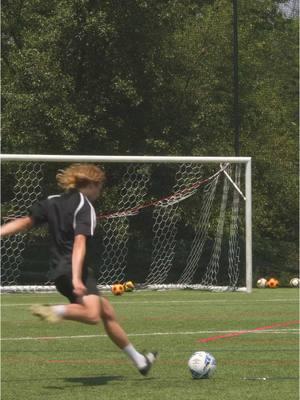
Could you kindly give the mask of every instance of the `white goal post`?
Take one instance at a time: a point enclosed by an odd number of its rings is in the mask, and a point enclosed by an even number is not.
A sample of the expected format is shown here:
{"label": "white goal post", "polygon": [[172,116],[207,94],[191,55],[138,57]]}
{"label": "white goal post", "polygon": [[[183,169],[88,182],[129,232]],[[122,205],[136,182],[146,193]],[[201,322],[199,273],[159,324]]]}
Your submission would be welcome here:
{"label": "white goal post", "polygon": [[[251,188],[251,157],[115,156],[12,154],[1,154],[2,193],[1,200],[3,222],[26,214],[34,202],[57,191],[54,171],[71,163],[92,162],[107,166],[108,184],[103,201],[106,209],[99,213],[98,204],[94,205],[100,222],[96,264],[99,271],[98,283],[101,288],[109,288],[112,283],[128,279],[138,283],[137,287],[154,289],[185,288],[212,290],[231,290],[252,291],[252,211]],[[34,234],[20,234],[1,240],[1,288],[4,293],[22,290],[48,291],[54,289],[54,284],[40,277],[37,249],[42,252],[47,233],[41,228],[37,228]]]}

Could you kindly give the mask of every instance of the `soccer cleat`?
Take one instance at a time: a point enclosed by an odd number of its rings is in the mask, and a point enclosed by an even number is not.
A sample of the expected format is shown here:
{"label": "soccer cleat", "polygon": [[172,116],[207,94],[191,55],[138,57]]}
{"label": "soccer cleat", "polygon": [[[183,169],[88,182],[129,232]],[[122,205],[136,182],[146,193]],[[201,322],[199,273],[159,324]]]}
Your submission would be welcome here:
{"label": "soccer cleat", "polygon": [[52,308],[49,306],[37,305],[35,305],[31,307],[31,311],[33,315],[38,316],[40,319],[45,320],[52,323],[56,323],[60,321],[61,321],[61,317],[57,316],[54,312]]}
{"label": "soccer cleat", "polygon": [[158,352],[150,352],[144,355],[144,356],[146,360],[147,366],[141,369],[139,369],[139,371],[143,376],[147,376],[152,366],[157,359],[158,357]]}

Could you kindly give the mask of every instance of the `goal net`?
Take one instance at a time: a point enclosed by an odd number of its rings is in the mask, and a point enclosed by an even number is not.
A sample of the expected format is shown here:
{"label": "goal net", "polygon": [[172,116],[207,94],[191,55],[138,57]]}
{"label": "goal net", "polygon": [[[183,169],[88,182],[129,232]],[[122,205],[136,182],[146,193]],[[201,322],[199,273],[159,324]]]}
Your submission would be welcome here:
{"label": "goal net", "polygon": [[[102,196],[95,205],[98,223],[92,247],[89,252],[89,260],[95,270],[99,286],[104,289],[117,282],[134,281],[137,288],[161,289],[174,288],[188,288],[208,290],[251,290],[252,283],[251,246],[251,158],[215,157],[160,157],[76,156],[2,155],[2,198],[2,223],[27,214],[31,206],[39,199],[59,193],[55,178],[56,172],[73,162],[93,162],[104,167],[107,177],[107,184]],[[40,226],[30,231],[1,239],[1,291],[41,291],[54,290],[53,283],[47,279],[50,241],[47,226]]]}

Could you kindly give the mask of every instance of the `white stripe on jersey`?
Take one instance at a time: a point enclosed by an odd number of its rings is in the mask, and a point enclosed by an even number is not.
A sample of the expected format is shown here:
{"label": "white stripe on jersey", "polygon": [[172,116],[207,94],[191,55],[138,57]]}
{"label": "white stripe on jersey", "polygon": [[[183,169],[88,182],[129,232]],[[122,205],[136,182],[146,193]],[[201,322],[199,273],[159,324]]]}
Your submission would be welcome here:
{"label": "white stripe on jersey", "polygon": [[94,233],[96,226],[96,215],[95,210],[93,206],[90,202],[87,197],[85,197],[87,201],[90,206],[91,223],[91,236],[95,235],[94,234]]}
{"label": "white stripe on jersey", "polygon": [[56,197],[61,197],[61,195],[51,195],[46,198],[49,199]]}
{"label": "white stripe on jersey", "polygon": [[80,197],[80,201],[78,206],[75,211],[73,219],[73,228],[75,231],[76,227],[76,217],[81,208],[84,206],[84,197],[82,193],[80,192],[79,191]]}

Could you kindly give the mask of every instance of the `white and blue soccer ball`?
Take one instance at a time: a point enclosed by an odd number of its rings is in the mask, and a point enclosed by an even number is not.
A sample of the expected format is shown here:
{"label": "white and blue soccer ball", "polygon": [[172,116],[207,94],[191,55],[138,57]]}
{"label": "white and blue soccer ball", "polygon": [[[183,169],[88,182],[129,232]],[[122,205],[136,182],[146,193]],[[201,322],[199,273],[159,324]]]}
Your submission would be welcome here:
{"label": "white and blue soccer ball", "polygon": [[214,373],[216,369],[216,361],[214,357],[209,353],[204,351],[198,351],[193,354],[190,358],[188,362],[188,366],[191,373],[193,379],[201,379],[210,378]]}
{"label": "white and blue soccer ball", "polygon": [[297,288],[299,287],[300,279],[296,277],[294,279],[293,277],[290,281],[290,286],[293,288]]}
{"label": "white and blue soccer ball", "polygon": [[265,278],[261,278],[259,279],[258,279],[257,283],[257,287],[260,288],[265,288],[267,285],[267,280]]}

